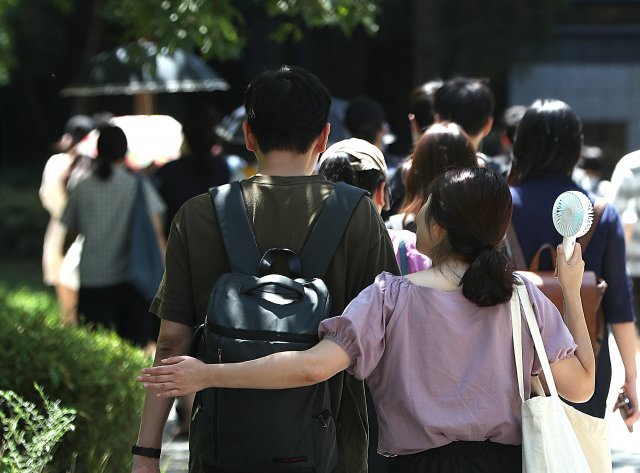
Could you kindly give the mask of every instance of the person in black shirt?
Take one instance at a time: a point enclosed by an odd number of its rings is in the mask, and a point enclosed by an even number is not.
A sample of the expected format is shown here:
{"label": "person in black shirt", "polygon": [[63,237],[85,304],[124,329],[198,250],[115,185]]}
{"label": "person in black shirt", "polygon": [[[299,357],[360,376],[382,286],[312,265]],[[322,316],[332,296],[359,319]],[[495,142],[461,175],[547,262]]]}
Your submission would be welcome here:
{"label": "person in black shirt", "polygon": [[185,142],[181,158],[165,165],[159,169],[156,175],[156,183],[160,194],[167,206],[166,220],[164,227],[167,238],[172,220],[178,210],[186,201],[195,196],[207,192],[210,187],[221,185],[229,182],[231,173],[214,130],[219,121],[218,114],[214,109],[202,106],[190,108],[182,123]]}

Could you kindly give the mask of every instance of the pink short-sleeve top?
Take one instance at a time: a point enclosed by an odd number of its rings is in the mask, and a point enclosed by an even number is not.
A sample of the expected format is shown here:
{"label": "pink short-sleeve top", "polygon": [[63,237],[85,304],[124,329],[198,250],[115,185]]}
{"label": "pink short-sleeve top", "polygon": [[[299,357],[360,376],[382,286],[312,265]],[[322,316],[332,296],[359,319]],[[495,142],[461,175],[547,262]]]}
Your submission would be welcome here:
{"label": "pink short-sleeve top", "polygon": [[[343,315],[322,321],[319,330],[320,337],[334,341],[349,354],[352,361],[348,371],[360,379],[366,379],[373,396],[379,423],[378,452],[387,455],[410,454],[445,445],[453,441],[489,441],[517,445],[521,443],[521,405],[516,376],[509,302],[490,307],[479,307],[464,297],[461,291],[444,291],[417,285],[403,277],[382,273],[349,304]],[[577,347],[554,305],[532,284],[525,279],[550,364],[572,355]],[[524,368],[534,375],[541,370],[526,323],[522,323]],[[525,383],[525,396],[531,395],[530,378]]]}

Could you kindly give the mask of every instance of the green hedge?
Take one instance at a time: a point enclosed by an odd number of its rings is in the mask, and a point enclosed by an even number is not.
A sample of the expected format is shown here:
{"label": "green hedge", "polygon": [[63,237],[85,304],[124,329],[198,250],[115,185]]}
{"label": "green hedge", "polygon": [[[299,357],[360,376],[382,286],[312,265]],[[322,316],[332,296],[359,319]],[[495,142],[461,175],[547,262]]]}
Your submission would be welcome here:
{"label": "green hedge", "polygon": [[33,389],[34,382],[40,384],[49,398],[60,399],[63,405],[74,408],[77,412],[75,421],[76,431],[66,434],[57,448],[52,464],[46,468],[47,472],[114,472],[129,471],[131,462],[130,445],[136,438],[144,390],[134,380],[140,368],[151,363],[141,351],[125,342],[114,333],[102,330],[91,332],[83,328],[65,327],[58,322],[56,302],[50,294],[24,289],[12,291],[0,286],[0,387],[10,389],[32,402],[40,402]]}
{"label": "green hedge", "polygon": [[12,185],[0,181],[0,243],[0,255],[7,255],[13,257],[25,257],[39,259],[41,255],[45,232],[49,217],[39,200],[37,187]]}

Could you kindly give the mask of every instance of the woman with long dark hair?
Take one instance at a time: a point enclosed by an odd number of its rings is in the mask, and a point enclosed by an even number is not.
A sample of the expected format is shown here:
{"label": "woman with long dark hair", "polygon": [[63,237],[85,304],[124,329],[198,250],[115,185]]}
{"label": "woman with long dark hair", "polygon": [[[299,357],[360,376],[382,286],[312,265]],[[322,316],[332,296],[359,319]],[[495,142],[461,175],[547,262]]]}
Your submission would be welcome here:
{"label": "woman with long dark hair", "polygon": [[[343,369],[367,381],[372,393],[380,424],[378,451],[395,456],[391,472],[522,472],[520,402],[512,341],[510,301],[515,283],[512,269],[501,248],[512,210],[511,196],[505,180],[489,168],[467,168],[448,172],[433,182],[428,202],[416,215],[418,248],[433,260],[433,268],[402,277],[383,273],[346,308],[342,316],[327,319],[320,324],[320,343],[308,350],[279,353],[248,362],[233,364],[205,364],[196,359],[182,356],[162,360],[162,366],[143,369],[139,380],[149,389],[158,390],[158,397],[171,397],[212,387],[277,389],[311,385],[327,379]],[[582,401],[592,396],[595,366],[580,299],[580,290],[583,268],[579,244],[569,262],[559,248],[558,276],[568,303],[566,327],[556,308],[532,283],[524,282],[532,301],[558,392],[567,399]],[[523,332],[523,357],[526,374],[538,373],[541,369],[527,328]],[[525,378],[525,396],[531,395],[531,376]]]}

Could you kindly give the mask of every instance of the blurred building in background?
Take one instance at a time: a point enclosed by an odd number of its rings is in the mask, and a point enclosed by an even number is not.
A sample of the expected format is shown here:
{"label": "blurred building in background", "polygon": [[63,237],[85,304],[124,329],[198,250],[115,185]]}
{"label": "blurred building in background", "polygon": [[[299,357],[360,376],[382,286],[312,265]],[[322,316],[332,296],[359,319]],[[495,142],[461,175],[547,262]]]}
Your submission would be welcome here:
{"label": "blurred building in background", "polygon": [[534,99],[543,97],[560,99],[570,104],[583,120],[584,126],[585,144],[602,147],[605,165],[602,174],[609,176],[616,162],[625,154],[640,147],[640,0],[575,0],[573,10],[569,16],[556,26],[553,44],[546,48],[527,48],[522,51],[529,59],[528,64],[518,67],[512,66],[508,78],[509,83],[508,102],[515,104],[530,104]]}

